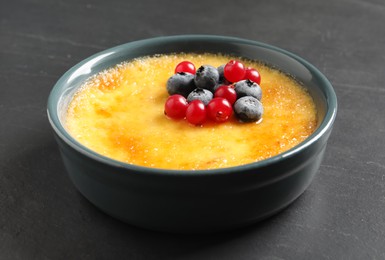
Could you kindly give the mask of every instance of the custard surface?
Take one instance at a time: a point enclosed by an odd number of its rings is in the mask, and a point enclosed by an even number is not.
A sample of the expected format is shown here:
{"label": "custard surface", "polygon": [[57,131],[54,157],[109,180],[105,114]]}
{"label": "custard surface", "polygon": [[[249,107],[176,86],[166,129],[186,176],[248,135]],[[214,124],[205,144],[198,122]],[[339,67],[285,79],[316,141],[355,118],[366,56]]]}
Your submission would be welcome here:
{"label": "custard surface", "polygon": [[[305,89],[290,77],[276,70],[259,63],[232,57],[214,54],[171,54],[142,58],[119,64],[90,78],[74,96],[69,105],[66,117],[66,127],[70,134],[82,144],[98,153],[122,162],[149,167],[169,169],[181,169],[188,170],[221,168],[245,164],[265,159],[290,149],[304,140],[315,130],[317,123],[315,103]],[[202,126],[193,126],[185,120],[178,121],[167,118],[164,114],[164,105],[167,98],[166,83],[169,77],[173,75],[175,66],[180,62],[186,60],[193,62],[197,68],[202,65],[207,64],[217,67],[226,63],[231,59],[239,59],[247,66],[254,67],[261,74],[262,101],[264,112],[261,123],[240,123],[233,117],[225,123],[206,123]]]}

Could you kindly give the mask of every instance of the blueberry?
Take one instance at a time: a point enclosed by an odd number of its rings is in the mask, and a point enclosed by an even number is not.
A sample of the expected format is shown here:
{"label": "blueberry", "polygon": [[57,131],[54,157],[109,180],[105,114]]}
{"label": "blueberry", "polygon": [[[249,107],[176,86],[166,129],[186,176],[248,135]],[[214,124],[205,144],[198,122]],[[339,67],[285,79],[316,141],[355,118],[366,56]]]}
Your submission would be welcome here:
{"label": "blueberry", "polygon": [[194,76],[193,74],[183,72],[179,72],[170,77],[167,82],[167,90],[169,95],[179,94],[185,97],[187,97],[189,93],[195,89]]}
{"label": "blueberry", "polygon": [[248,80],[242,80],[238,82],[233,86],[235,86],[235,90],[238,98],[246,96],[250,96],[254,97],[259,100],[261,100],[262,96],[262,90],[258,84],[252,81],[247,79]]}
{"label": "blueberry", "polygon": [[256,98],[249,96],[245,96],[240,98],[234,103],[233,109],[236,116],[240,121],[247,122],[251,122],[260,120],[262,116],[263,112],[263,107],[261,102]]}
{"label": "blueberry", "polygon": [[219,85],[229,85],[230,83],[224,76],[224,69],[225,65],[222,65],[217,68],[219,76],[219,77],[218,81]]}
{"label": "blueberry", "polygon": [[214,91],[214,88],[216,84],[217,84],[219,79],[219,75],[218,71],[215,67],[208,65],[202,65],[196,72],[195,79],[195,83],[196,87],[206,89],[212,92]]}
{"label": "blueberry", "polygon": [[207,89],[197,88],[194,90],[188,95],[187,100],[189,102],[190,102],[197,99],[201,101],[206,105],[208,104],[213,97],[213,93]]}

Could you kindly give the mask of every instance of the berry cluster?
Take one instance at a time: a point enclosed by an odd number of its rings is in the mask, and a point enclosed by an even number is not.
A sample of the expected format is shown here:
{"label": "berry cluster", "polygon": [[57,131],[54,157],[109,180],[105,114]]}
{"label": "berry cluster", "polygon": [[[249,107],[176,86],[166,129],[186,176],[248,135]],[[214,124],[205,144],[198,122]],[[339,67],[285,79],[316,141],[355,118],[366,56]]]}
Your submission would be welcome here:
{"label": "berry cluster", "polygon": [[263,112],[263,107],[260,101],[262,97],[262,91],[259,85],[261,80],[260,74],[253,68],[244,66],[241,62],[231,59],[228,63],[217,68],[210,65],[203,65],[196,70],[194,64],[188,61],[184,61],[178,64],[175,69],[175,74],[168,79],[167,84],[167,90],[170,95],[165,104],[165,114],[172,119],[181,119],[185,118],[190,123],[196,125],[201,125],[208,119],[218,123],[227,121],[233,113],[241,122],[251,122],[260,120]]}

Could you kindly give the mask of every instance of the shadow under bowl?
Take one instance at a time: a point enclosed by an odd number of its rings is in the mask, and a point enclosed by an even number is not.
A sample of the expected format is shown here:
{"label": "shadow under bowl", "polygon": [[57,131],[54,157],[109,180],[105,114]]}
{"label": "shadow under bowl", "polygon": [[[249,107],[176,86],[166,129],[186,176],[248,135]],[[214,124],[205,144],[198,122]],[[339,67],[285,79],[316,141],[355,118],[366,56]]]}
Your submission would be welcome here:
{"label": "shadow under bowl", "polygon": [[[72,181],[78,190],[94,205],[108,214],[132,225],[160,231],[183,233],[215,232],[249,225],[274,214],[286,207],[303,193],[309,185],[319,168],[337,111],[337,99],[332,86],[325,76],[312,65],[300,57],[279,48],[259,42],[230,37],[201,35],[181,35],[141,40],[125,44],[103,51],[88,58],[73,67],[60,78],[52,90],[48,100],[48,116],[66,168]],[[191,52],[198,53],[207,52],[229,54],[263,62],[291,75],[304,84],[313,98],[317,108],[318,126],[314,133],[303,142],[291,149],[274,157],[258,162],[230,168],[191,171],[185,170],[171,170],[148,168],[124,163],[100,155],[78,143],[66,130],[64,126],[65,114],[69,103],[77,89],[91,76],[124,61],[143,56],[179,52]]]}

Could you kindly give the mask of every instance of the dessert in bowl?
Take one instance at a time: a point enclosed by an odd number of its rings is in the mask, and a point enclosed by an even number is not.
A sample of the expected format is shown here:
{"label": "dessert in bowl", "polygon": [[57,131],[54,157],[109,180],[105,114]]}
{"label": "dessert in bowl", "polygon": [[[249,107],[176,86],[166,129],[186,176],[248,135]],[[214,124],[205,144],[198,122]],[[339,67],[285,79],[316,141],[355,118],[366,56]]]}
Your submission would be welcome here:
{"label": "dessert in bowl", "polygon": [[[336,113],[336,98],[332,86],[320,72],[307,62],[293,54],[275,47],[257,42],[230,37],[189,35],[156,38],[129,43],[99,53],[83,61],[65,73],[52,90],[48,103],[48,114],[67,170],[75,186],[89,201],[108,214],[134,225],[157,230],[176,232],[210,232],[244,226],[272,215],[290,204],[307,188],[319,167]],[[183,120],[173,120],[163,115],[164,103],[168,96],[166,89],[167,79],[174,73],[173,68],[181,60],[191,60],[198,66],[209,63],[216,67],[233,58],[241,59],[247,66],[257,67],[261,74],[264,111],[261,122],[242,123],[234,117],[223,123],[206,122],[197,126]],[[286,113],[280,114],[279,127],[273,125],[278,120],[274,113],[280,105]],[[274,73],[278,75],[286,84],[276,84]],[[296,98],[295,105],[282,106],[286,101]],[[298,129],[295,136],[287,136]]]}

